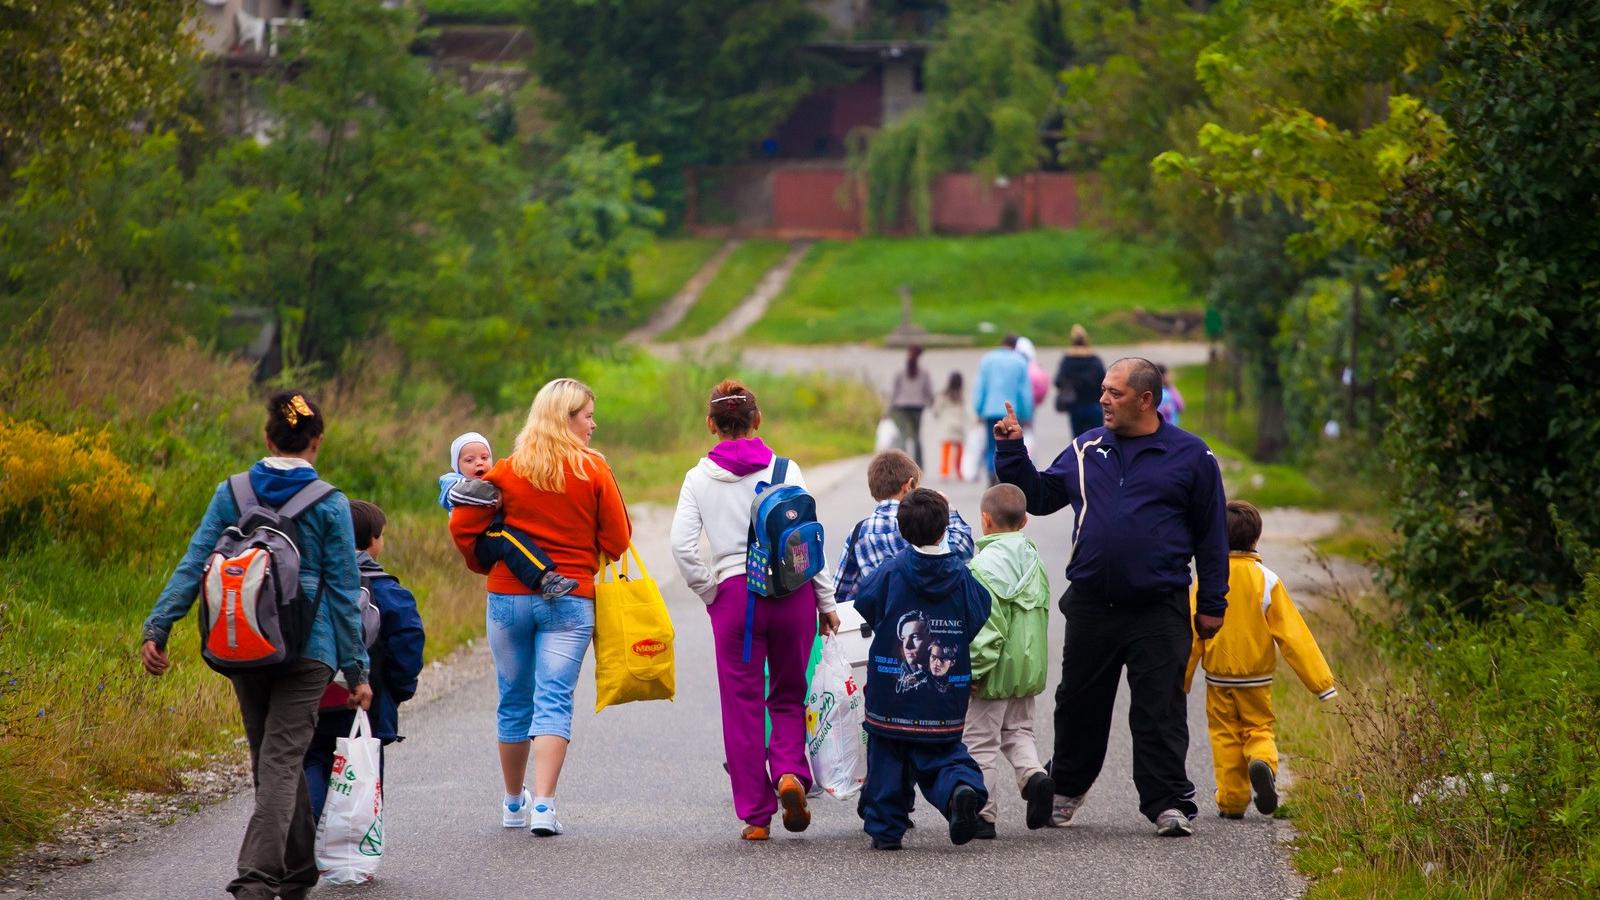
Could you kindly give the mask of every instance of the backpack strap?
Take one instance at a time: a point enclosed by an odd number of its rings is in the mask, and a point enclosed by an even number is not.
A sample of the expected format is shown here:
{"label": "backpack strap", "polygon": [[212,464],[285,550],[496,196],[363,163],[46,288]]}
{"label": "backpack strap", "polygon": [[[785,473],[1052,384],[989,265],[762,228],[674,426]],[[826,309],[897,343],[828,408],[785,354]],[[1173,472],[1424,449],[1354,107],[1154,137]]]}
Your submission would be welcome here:
{"label": "backpack strap", "polygon": [[315,504],[336,490],[334,486],[320,479],[317,479],[303,487],[279,508],[278,512],[281,517],[292,519],[297,518]]}
{"label": "backpack strap", "polygon": [[771,485],[785,484],[790,459],[779,456],[775,458]]}
{"label": "backpack strap", "polygon": [[249,512],[261,506],[259,501],[250,483],[248,472],[240,472],[229,477],[228,482],[241,522]]}

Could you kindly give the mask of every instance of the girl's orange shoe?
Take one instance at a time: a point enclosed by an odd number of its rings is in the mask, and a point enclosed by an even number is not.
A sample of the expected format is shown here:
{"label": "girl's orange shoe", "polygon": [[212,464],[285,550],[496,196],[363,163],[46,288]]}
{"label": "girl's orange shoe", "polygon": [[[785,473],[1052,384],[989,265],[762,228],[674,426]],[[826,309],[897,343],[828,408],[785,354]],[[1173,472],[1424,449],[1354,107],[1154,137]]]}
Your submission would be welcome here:
{"label": "girl's orange shoe", "polygon": [[748,841],[766,841],[770,838],[769,828],[756,825],[746,825],[742,832],[741,839]]}
{"label": "girl's orange shoe", "polygon": [[788,832],[804,832],[810,823],[810,815],[806,802],[806,789],[796,776],[788,773],[779,778],[777,785],[777,793],[783,809],[782,822]]}

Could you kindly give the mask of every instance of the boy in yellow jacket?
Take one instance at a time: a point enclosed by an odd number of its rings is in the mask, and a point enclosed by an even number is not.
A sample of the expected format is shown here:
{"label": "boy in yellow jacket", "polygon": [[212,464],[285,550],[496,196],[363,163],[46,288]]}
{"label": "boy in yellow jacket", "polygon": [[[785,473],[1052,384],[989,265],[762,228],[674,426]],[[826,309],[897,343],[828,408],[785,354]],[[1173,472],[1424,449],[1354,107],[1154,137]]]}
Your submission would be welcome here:
{"label": "boy in yellow jacket", "polygon": [[1249,503],[1231,500],[1225,507],[1230,550],[1228,613],[1219,634],[1207,641],[1195,639],[1185,675],[1185,691],[1191,686],[1196,665],[1203,661],[1207,688],[1207,714],[1217,787],[1216,800],[1220,817],[1240,820],[1254,793],[1254,805],[1261,814],[1271,814],[1279,804],[1275,781],[1278,763],[1271,703],[1271,688],[1278,649],[1306,687],[1324,701],[1336,695],[1333,675],[1319,647],[1278,577],[1264,566],[1256,549],[1263,527],[1259,511]]}

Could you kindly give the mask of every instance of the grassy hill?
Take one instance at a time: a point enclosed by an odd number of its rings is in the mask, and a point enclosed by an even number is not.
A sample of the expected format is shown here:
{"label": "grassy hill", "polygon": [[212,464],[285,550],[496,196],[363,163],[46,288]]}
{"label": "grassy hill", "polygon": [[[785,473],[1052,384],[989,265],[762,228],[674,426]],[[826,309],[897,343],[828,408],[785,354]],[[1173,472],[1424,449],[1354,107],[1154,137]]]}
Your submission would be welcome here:
{"label": "grassy hill", "polygon": [[820,242],[799,266],[788,288],[750,333],[751,341],[775,343],[874,342],[892,330],[900,321],[899,286],[912,289],[915,322],[930,331],[989,339],[988,332],[1016,331],[1042,344],[1065,344],[1073,323],[1084,323],[1097,343],[1119,342],[1152,336],[1133,322],[1134,308],[1162,311],[1199,308],[1202,302],[1186,290],[1168,253],[1119,241],[1090,230],[1042,230],[1008,235],[969,237],[874,238]]}

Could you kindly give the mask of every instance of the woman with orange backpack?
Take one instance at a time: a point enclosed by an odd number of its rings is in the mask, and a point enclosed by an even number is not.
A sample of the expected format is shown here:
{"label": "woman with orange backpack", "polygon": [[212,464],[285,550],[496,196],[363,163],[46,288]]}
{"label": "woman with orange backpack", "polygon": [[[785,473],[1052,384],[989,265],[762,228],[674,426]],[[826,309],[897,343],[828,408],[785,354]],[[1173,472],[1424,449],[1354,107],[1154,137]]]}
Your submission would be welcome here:
{"label": "woman with orange backpack", "polygon": [[202,658],[233,682],[250,751],[255,786],[254,809],[240,847],[236,876],[226,888],[240,900],[305,897],[320,878],[313,851],[316,824],[300,767],[316,723],[319,701],[337,669],[351,686],[349,706],[367,709],[372,698],[358,605],[359,576],[349,504],[343,494],[319,479],[314,464],[324,437],[324,420],[319,408],[301,391],[282,391],[268,399],[265,438],[268,456],[218,486],[187,550],[143,625],[142,663],[150,675],[161,676],[171,665],[166,649],[172,628],[201,599]]}

